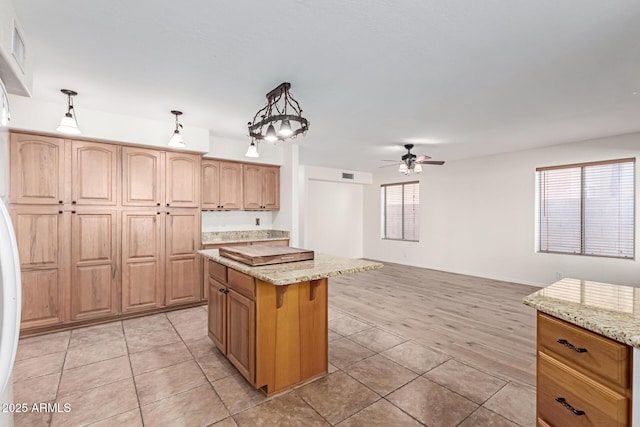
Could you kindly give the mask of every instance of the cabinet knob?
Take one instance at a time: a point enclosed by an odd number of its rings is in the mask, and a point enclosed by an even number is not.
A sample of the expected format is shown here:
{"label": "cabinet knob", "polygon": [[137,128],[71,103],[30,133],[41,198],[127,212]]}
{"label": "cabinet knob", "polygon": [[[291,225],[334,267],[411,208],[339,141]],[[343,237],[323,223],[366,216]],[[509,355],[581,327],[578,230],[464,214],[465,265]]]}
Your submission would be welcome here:
{"label": "cabinet knob", "polygon": [[74,201],[70,202],[75,205],[76,203],[75,199]]}
{"label": "cabinet knob", "polygon": [[221,288],[217,290],[220,292],[224,292],[224,288]]}
{"label": "cabinet knob", "polygon": [[162,204],[158,202],[157,205],[158,206],[160,206]]}
{"label": "cabinet knob", "polygon": [[171,204],[167,203],[166,206],[169,207],[170,205]]}
{"label": "cabinet knob", "polygon": [[77,212],[74,210],[70,212],[73,214],[74,214]]}
{"label": "cabinet knob", "polygon": [[63,204],[63,201],[61,200],[58,201],[59,204]]}
{"label": "cabinet knob", "polygon": [[159,213],[161,212],[157,212],[157,215],[161,214]]}
{"label": "cabinet knob", "polygon": [[62,214],[64,212],[62,211],[58,211],[59,214]]}
{"label": "cabinet knob", "polygon": [[170,212],[166,212],[167,215],[170,215]]}

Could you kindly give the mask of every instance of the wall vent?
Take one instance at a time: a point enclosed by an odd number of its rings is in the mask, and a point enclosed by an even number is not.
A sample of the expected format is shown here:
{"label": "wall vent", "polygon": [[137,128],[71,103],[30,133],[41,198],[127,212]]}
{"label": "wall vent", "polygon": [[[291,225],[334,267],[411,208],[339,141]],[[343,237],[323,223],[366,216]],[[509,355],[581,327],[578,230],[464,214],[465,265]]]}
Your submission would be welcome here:
{"label": "wall vent", "polygon": [[344,173],[343,171],[342,176],[343,179],[348,179],[353,180],[354,178],[354,174],[352,173]]}

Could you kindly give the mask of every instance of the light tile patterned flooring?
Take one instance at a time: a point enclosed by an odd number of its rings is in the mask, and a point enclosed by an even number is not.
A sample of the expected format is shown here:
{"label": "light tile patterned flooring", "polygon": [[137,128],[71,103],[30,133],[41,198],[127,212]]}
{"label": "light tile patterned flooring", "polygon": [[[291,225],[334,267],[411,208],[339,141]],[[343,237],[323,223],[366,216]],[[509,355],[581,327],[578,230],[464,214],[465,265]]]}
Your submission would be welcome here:
{"label": "light tile patterned flooring", "polygon": [[20,341],[14,375],[14,402],[53,402],[70,404],[70,412],[16,414],[16,426],[181,426],[394,426],[533,426],[535,421],[535,393],[532,387],[468,365],[446,354],[389,332],[375,325],[334,309],[329,312],[329,374],[313,382],[269,399],[249,385],[217,350],[207,337],[207,312],[204,306],[24,339]]}

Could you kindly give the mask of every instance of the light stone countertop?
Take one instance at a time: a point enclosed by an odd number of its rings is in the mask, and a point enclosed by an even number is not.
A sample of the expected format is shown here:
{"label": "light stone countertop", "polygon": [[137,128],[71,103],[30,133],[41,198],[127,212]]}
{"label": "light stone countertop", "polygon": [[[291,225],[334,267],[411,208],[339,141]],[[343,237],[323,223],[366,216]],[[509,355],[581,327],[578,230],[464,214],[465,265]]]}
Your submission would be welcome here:
{"label": "light stone countertop", "polygon": [[202,245],[219,244],[238,243],[258,241],[266,241],[285,240],[290,238],[288,231],[276,230],[248,230],[244,231],[231,231],[209,232],[202,232]]}
{"label": "light stone countertop", "polygon": [[628,345],[640,348],[640,288],[624,286],[566,278],[523,298],[523,303],[542,312]]}
{"label": "light stone countertop", "polygon": [[200,250],[199,253],[205,257],[231,268],[261,280],[277,285],[285,285],[341,275],[350,274],[381,268],[383,264],[376,262],[359,259],[353,259],[324,254],[315,253],[315,260],[291,262],[287,263],[253,267],[219,255],[218,248],[208,250]]}

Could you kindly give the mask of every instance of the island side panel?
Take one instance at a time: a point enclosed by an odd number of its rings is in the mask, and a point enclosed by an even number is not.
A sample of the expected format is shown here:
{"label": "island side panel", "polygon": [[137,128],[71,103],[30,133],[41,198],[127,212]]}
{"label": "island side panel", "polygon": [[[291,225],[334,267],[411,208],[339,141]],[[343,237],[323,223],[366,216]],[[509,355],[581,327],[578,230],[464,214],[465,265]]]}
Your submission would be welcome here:
{"label": "island side panel", "polygon": [[[257,280],[258,286],[256,352],[256,387],[265,387],[265,392],[269,395],[328,372],[327,297],[327,279],[322,279],[311,282],[302,282],[282,287]],[[278,295],[286,288],[282,297],[282,305],[278,308]],[[314,287],[314,300],[310,299]]]}

